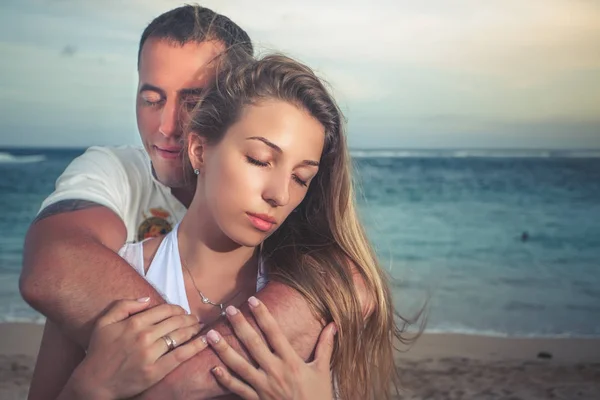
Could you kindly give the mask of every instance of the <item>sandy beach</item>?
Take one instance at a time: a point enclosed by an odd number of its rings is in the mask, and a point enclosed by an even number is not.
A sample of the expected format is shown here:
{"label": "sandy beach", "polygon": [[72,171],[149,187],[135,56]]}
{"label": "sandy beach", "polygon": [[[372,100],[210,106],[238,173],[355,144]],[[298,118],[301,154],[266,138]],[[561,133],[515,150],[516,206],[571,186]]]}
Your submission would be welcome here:
{"label": "sandy beach", "polygon": [[26,399],[36,357],[43,330],[43,326],[38,324],[16,323],[0,323],[0,399],[5,400],[19,400]]}
{"label": "sandy beach", "polygon": [[[600,339],[525,339],[446,334],[427,334],[422,336],[410,350],[398,356],[398,365],[403,387],[401,399],[510,399],[514,400],[545,399],[600,399]],[[42,332],[42,325],[5,323],[0,326],[0,400],[25,399],[33,370],[34,362]]]}
{"label": "sandy beach", "polygon": [[402,399],[503,399],[507,400],[554,399],[600,399],[600,339],[526,339],[447,334],[424,334],[409,351],[399,356],[398,366],[403,386]]}

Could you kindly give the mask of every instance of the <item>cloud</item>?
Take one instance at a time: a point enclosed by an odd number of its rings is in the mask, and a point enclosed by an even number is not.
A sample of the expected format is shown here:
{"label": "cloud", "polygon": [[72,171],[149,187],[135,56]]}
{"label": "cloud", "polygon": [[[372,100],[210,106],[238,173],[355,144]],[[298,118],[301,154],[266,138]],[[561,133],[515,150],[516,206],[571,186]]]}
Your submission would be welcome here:
{"label": "cloud", "polygon": [[[202,4],[228,16],[249,32],[259,44],[268,48],[282,49],[305,57],[397,65],[413,64],[455,68],[459,70],[502,75],[536,67],[546,71],[556,71],[575,68],[600,68],[600,52],[594,51],[600,39],[600,3],[588,1],[540,0],[501,0],[490,1],[470,0],[438,1],[380,0],[367,5],[360,0],[284,2],[277,0],[266,0],[250,2],[243,0],[205,0]],[[121,22],[139,30],[155,16],[181,4],[177,1],[153,0],[132,0],[125,3],[115,0],[104,1],[101,7],[95,2],[81,2],[73,0],[63,2],[82,11],[99,13],[105,16],[118,17]]]}
{"label": "cloud", "polygon": [[[273,0],[205,0],[202,4],[228,16],[247,31],[262,51],[283,51],[307,63],[330,83],[350,122],[354,137],[375,129],[388,141],[407,132],[426,138],[427,132],[453,137],[454,133],[514,130],[533,137],[529,131],[547,132],[554,121],[555,128],[585,132],[587,144],[597,125],[587,123],[600,114],[600,58],[600,2],[578,0],[468,0],[438,1],[381,0],[368,3],[359,0],[285,2]],[[15,110],[10,98],[54,110],[61,120],[69,115],[61,109],[77,110],[81,121],[92,118],[94,109],[110,114],[110,106],[121,107],[116,113],[123,122],[127,113],[131,113],[137,44],[142,30],[156,15],[182,4],[180,0],[106,0],[101,2],[73,0],[4,0],[0,12],[0,48],[10,50],[0,62],[0,88],[11,96],[0,96],[0,108]],[[61,52],[77,57],[58,57]]]}
{"label": "cloud", "polygon": [[74,46],[70,45],[66,45],[61,51],[61,55],[64,56],[69,57],[75,55],[77,51],[77,48]]}
{"label": "cloud", "polygon": [[[474,0],[436,1],[380,0],[367,5],[360,0],[286,2],[267,0],[249,2],[244,0],[205,0],[202,4],[230,17],[249,32],[260,48],[281,50],[303,58],[319,59],[326,62],[372,65],[385,64],[389,69],[409,65],[484,76],[518,87],[543,84],[566,72],[580,70],[600,69],[600,52],[596,51],[600,38],[600,3],[589,1],[539,0],[504,0],[486,1]],[[142,28],[158,14],[180,5],[180,1],[150,0],[133,0],[126,2],[110,0],[99,2],[59,1],[60,11],[73,15],[94,15],[96,20],[111,21],[110,28],[103,30],[106,39],[137,41]]]}

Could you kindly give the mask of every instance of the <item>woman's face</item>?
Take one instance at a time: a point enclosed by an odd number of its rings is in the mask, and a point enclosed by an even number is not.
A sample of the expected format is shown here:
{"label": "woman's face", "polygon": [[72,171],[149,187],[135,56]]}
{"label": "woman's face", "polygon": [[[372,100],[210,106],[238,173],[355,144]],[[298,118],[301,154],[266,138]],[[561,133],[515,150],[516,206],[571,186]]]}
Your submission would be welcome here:
{"label": "woman's face", "polygon": [[320,158],[323,150],[325,134],[323,126],[305,110],[281,100],[268,100],[255,105],[245,107],[238,122],[231,126],[217,145],[202,148],[201,176],[197,195],[203,196],[202,203],[210,212],[214,223],[229,238],[242,246],[255,246],[261,243],[281,225],[292,211],[303,201],[312,180],[318,172]]}

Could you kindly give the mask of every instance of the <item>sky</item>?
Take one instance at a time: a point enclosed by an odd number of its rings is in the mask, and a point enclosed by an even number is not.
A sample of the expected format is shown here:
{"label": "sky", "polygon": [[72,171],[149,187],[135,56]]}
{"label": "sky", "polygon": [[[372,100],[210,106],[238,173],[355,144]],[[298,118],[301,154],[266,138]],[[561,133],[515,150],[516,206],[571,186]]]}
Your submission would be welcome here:
{"label": "sky", "polygon": [[[207,0],[199,3],[227,16],[247,31],[262,54],[278,50],[309,64],[329,83],[347,119],[349,141],[351,148],[505,148],[600,149],[600,0],[385,0],[357,1]],[[137,76],[136,66],[137,48],[141,32],[153,18],[183,2],[166,0],[1,0],[0,11],[0,146],[69,147],[100,145],[139,144],[134,111]]]}

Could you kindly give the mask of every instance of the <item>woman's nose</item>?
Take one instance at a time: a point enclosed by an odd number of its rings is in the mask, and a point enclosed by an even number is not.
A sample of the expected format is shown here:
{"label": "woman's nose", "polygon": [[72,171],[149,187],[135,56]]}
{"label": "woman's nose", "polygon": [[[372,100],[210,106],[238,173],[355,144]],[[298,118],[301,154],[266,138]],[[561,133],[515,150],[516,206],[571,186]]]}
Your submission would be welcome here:
{"label": "woman's nose", "polygon": [[277,174],[281,176],[272,176],[268,185],[263,195],[263,199],[268,202],[271,206],[276,207],[284,206],[288,204],[290,199],[289,190],[290,179],[289,174],[283,175],[285,174]]}

